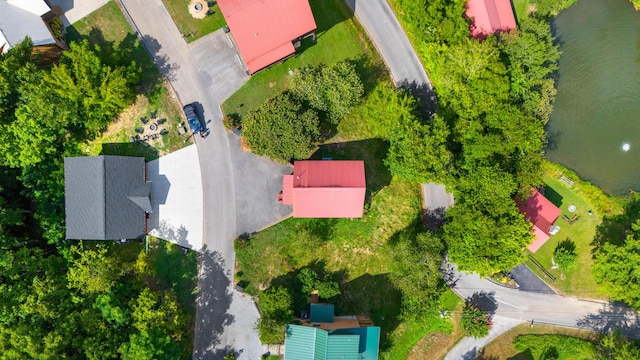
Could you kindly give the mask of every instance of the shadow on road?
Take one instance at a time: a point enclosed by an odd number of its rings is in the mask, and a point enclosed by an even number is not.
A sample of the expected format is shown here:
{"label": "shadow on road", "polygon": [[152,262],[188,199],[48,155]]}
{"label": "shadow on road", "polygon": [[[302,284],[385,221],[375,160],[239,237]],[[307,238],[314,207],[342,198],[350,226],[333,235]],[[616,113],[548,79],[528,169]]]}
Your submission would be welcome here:
{"label": "shadow on road", "polygon": [[638,328],[639,321],[638,314],[631,308],[623,304],[616,303],[603,304],[603,308],[596,314],[590,314],[585,316],[577,321],[576,326],[601,333],[608,333],[618,328],[623,336],[640,339],[640,332]]}
{"label": "shadow on road", "polygon": [[479,291],[481,292],[476,292],[471,296],[466,299],[467,302],[480,310],[487,312],[491,314],[497,310],[497,303],[495,299],[495,292],[493,291],[489,292],[485,291]]}
{"label": "shadow on road", "polygon": [[218,252],[209,250],[204,247],[200,259],[200,264],[198,284],[198,296],[196,306],[196,324],[193,359],[221,359],[235,350],[224,344],[221,338],[225,327],[233,323],[236,319],[228,313],[232,300],[230,281],[225,271],[226,264]]}
{"label": "shadow on road", "polygon": [[398,87],[408,89],[415,97],[419,99],[420,109],[426,119],[430,119],[436,114],[437,108],[437,99],[435,93],[431,87],[424,83],[419,83],[415,81],[405,81],[397,84]]}
{"label": "shadow on road", "polygon": [[154,38],[148,35],[144,35],[141,40],[155,62],[156,65],[161,74],[170,81],[176,81],[176,71],[179,66],[175,63],[171,64],[167,55],[160,53],[161,46],[159,42]]}

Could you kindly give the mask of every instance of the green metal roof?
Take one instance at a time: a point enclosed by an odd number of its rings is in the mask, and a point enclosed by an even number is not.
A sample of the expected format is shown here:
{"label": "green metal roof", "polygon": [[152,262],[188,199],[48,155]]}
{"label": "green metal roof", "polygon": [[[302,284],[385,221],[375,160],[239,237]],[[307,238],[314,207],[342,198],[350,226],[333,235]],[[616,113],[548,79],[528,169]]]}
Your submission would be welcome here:
{"label": "green metal roof", "polygon": [[377,360],[379,351],[380,327],[376,326],[370,326],[372,327],[367,327],[343,329],[339,329],[331,332],[330,337],[343,334],[355,335],[359,335],[359,344],[358,351],[361,360]]}
{"label": "green metal roof", "polygon": [[287,325],[286,330],[284,360],[378,360],[378,355],[380,331],[380,327],[368,327],[344,329],[329,331],[313,327],[297,325]]}
{"label": "green metal roof", "polygon": [[333,323],[334,313],[334,304],[311,304],[310,309],[310,322],[315,323],[313,322],[329,323]]}
{"label": "green metal roof", "polygon": [[328,333],[322,330],[318,331],[319,329],[311,327],[296,325],[286,325],[285,344],[285,360],[306,360],[319,359],[324,360],[326,357],[326,349]]}
{"label": "green metal roof", "polygon": [[327,355],[326,360],[360,360],[359,353],[359,349],[360,335],[334,335],[330,334],[328,338]]}

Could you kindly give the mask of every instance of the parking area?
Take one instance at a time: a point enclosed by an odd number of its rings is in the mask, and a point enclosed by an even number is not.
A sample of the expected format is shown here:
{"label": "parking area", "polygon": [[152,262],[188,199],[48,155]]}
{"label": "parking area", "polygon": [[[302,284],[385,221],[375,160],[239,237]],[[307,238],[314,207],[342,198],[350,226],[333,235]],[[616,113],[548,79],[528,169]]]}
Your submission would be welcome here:
{"label": "parking area", "polygon": [[150,215],[148,221],[148,229],[150,234],[160,238],[197,251],[201,251],[203,235],[203,199],[201,173],[196,145],[192,145],[147,163],[147,180],[152,182],[151,189],[151,203],[153,211]]}
{"label": "parking area", "polygon": [[221,29],[188,45],[191,53],[200,71],[208,74],[211,79],[211,88],[218,103],[221,104],[238,89],[249,79],[245,65],[243,64],[238,51],[229,34],[228,34]]}

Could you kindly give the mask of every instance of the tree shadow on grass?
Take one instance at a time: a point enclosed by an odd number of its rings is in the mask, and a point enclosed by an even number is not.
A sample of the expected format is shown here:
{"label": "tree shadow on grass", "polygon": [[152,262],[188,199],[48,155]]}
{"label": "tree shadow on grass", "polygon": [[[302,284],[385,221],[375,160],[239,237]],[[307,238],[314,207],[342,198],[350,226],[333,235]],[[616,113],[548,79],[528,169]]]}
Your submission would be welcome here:
{"label": "tree shadow on grass", "polygon": [[390,334],[396,329],[399,324],[399,318],[402,296],[400,292],[393,283],[388,274],[380,274],[374,275],[368,274],[364,274],[356,278],[348,281],[341,286],[342,293],[337,299],[335,303],[336,307],[341,313],[339,314],[369,316],[376,326],[380,326],[381,330],[380,349],[381,352],[388,349],[393,345],[389,338]]}
{"label": "tree shadow on grass", "polygon": [[609,216],[605,216],[600,224],[596,227],[596,234],[591,244],[592,246],[592,254],[595,258],[596,253],[607,243],[610,243],[614,245],[621,245],[624,243],[626,236],[626,232],[630,229],[633,222],[640,218],[640,194],[634,194],[630,199],[626,205],[623,213],[619,215]]}
{"label": "tree shadow on grass", "polygon": [[390,184],[392,175],[382,160],[386,158],[389,144],[386,140],[375,138],[365,140],[342,142],[321,145],[315,153],[310,158],[314,160],[320,160],[329,158],[333,160],[364,160],[366,183],[366,187],[365,203],[369,204],[373,196],[379,191]]}
{"label": "tree shadow on grass", "polygon": [[155,279],[159,280],[157,285],[164,290],[172,289],[175,293],[180,306],[189,314],[191,318],[195,318],[196,308],[196,295],[198,271],[197,266],[198,259],[196,252],[183,253],[178,246],[169,242],[161,240],[157,240],[157,245],[150,254],[151,263],[157,275]]}
{"label": "tree shadow on grass", "polygon": [[317,37],[321,37],[325,33],[336,25],[345,21],[353,17],[353,11],[348,7],[344,1],[338,0],[310,0],[309,3],[316,22],[316,30],[315,32]]}
{"label": "tree shadow on grass", "polygon": [[147,142],[141,140],[127,143],[106,143],[102,144],[102,149],[99,155],[114,155],[125,156],[144,157],[147,162],[157,159],[159,156],[158,150],[147,143]]}
{"label": "tree shadow on grass", "polygon": [[543,193],[544,197],[548,199],[551,202],[557,207],[560,208],[562,204],[563,197],[554,189],[550,186],[549,187],[548,185],[544,187],[544,191]]}
{"label": "tree shadow on grass", "polygon": [[400,312],[401,294],[394,285],[387,274],[381,274],[375,275],[365,274],[351,280],[349,274],[346,270],[331,272],[327,271],[325,260],[315,261],[304,267],[296,269],[271,281],[271,287],[283,287],[289,290],[294,296],[294,314],[298,317],[304,312],[309,312],[308,298],[310,294],[302,294],[300,286],[296,278],[302,269],[308,268],[317,272],[320,278],[326,277],[334,281],[338,282],[341,293],[335,297],[327,299],[320,297],[320,303],[331,303],[335,305],[335,316],[352,315],[368,317],[373,321],[374,325],[381,327],[380,351],[387,349],[392,345],[387,337],[397,328],[399,323],[398,316]]}
{"label": "tree shadow on grass", "polygon": [[67,27],[67,41],[81,41],[86,39],[92,45],[97,47],[101,60],[106,64],[113,67],[120,66],[126,66],[133,60],[142,69],[142,77],[136,93],[149,96],[158,86],[162,86],[163,82],[163,76],[170,80],[175,79],[176,64],[170,64],[167,56],[160,53],[161,46],[157,40],[149,36],[143,36],[142,41],[134,34],[128,33],[123,40],[118,43],[114,41],[106,40],[101,29],[94,27],[86,35],[80,34],[73,26]]}

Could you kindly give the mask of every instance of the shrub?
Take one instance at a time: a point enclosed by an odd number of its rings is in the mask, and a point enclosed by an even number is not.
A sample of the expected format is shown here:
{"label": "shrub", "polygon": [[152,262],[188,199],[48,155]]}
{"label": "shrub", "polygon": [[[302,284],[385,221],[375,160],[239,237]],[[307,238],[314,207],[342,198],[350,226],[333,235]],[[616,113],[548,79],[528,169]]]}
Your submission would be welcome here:
{"label": "shrub", "polygon": [[558,244],[554,250],[553,259],[560,269],[564,271],[572,269],[576,266],[576,262],[575,243],[567,239]]}
{"label": "shrub", "polygon": [[467,303],[463,309],[462,318],[462,328],[466,331],[468,335],[474,337],[479,338],[487,336],[492,325],[491,319],[489,314],[483,311],[469,303]]}

